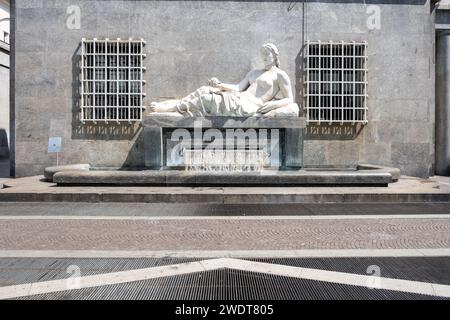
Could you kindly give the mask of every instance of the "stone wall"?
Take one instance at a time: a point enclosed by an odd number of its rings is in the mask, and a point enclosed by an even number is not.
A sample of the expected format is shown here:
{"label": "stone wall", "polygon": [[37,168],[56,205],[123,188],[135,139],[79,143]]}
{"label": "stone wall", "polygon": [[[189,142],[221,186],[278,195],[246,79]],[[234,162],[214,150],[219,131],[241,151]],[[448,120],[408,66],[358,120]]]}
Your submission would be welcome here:
{"label": "stone wall", "polygon": [[[225,82],[238,82],[252,67],[256,66],[259,47],[270,40],[280,48],[282,67],[292,79],[298,103],[302,103],[301,88],[302,44],[304,40],[367,40],[369,44],[369,125],[362,127],[329,126],[325,124],[309,128],[305,149],[305,163],[314,166],[338,165],[342,166],[369,163],[399,167],[406,174],[426,177],[432,171],[434,159],[434,62],[433,58],[434,30],[429,0],[414,0],[402,1],[390,0],[370,1],[380,9],[381,19],[380,29],[368,30],[367,21],[371,14],[361,1],[296,1],[147,1],[15,0],[15,99],[14,104],[16,124],[15,147],[16,176],[41,174],[44,167],[55,163],[55,156],[46,153],[49,136],[63,136],[63,151],[60,155],[60,163],[90,163],[97,166],[139,166],[143,164],[143,151],[142,131],[139,126],[119,125],[82,125],[78,120],[77,108],[78,51],[81,38],[143,38],[147,41],[146,78],[147,103],[155,99],[182,96],[204,84],[209,77],[216,76]],[[66,10],[71,4],[81,7],[81,29],[71,30],[66,27]]]}

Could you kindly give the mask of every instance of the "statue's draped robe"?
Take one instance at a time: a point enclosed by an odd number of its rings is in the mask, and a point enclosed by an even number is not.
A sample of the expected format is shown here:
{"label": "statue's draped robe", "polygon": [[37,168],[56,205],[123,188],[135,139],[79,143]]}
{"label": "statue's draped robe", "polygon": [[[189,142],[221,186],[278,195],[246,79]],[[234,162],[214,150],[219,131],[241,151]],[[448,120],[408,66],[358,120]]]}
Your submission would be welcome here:
{"label": "statue's draped robe", "polygon": [[261,100],[246,92],[229,92],[219,91],[209,87],[202,87],[191,95],[182,100],[181,103],[177,106],[179,113],[186,113],[191,116],[199,117],[212,116],[216,116],[247,117],[256,115],[263,104]]}

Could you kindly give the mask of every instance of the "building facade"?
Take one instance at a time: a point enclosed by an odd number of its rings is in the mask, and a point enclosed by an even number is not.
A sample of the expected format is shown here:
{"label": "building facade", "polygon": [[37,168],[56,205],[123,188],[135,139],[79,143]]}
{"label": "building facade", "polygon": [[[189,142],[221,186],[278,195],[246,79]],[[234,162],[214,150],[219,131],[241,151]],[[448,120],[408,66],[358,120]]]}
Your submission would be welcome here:
{"label": "building facade", "polygon": [[[16,177],[41,174],[45,167],[55,164],[55,156],[47,151],[49,137],[62,137],[62,149],[59,155],[60,164],[89,163],[95,166],[144,167],[142,128],[139,122],[80,121],[80,60],[82,39],[145,39],[145,92],[144,105],[158,99],[179,98],[204,84],[207,79],[216,76],[229,83],[238,83],[257,62],[255,58],[262,43],[271,42],[278,45],[282,66],[292,80],[296,101],[302,108],[309,122],[305,133],[304,164],[310,167],[354,167],[362,162],[400,168],[405,175],[427,177],[435,173],[436,154],[435,31],[436,4],[432,0],[377,1],[367,4],[363,1],[149,1],[17,0],[12,2],[12,37],[13,55],[11,84],[14,94],[11,98],[12,126],[11,138],[12,172]],[[332,64],[344,74],[345,61],[364,56],[364,81],[352,81],[354,101],[358,86],[364,84],[364,117],[356,119],[352,110],[347,116],[334,98],[321,98],[326,96],[344,100],[346,89],[333,90],[333,72],[327,72],[327,78],[319,78],[318,101],[307,98],[314,93],[314,81],[307,79],[307,70],[313,68],[305,48],[320,43],[316,56],[321,69],[333,69]],[[344,50],[332,51],[344,44],[364,44],[365,48],[359,55],[354,48],[350,56],[344,56]],[[320,111],[314,115],[312,105]],[[353,60],[352,69],[358,68]]]}

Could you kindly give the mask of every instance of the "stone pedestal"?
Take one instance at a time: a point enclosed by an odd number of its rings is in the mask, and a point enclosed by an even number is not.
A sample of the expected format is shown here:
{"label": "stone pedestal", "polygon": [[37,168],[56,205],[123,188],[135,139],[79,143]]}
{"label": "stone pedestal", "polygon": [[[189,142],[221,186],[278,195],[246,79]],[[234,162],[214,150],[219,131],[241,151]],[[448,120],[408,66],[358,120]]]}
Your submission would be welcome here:
{"label": "stone pedestal", "polygon": [[145,162],[146,169],[158,170],[163,169],[185,169],[178,158],[174,162],[173,155],[178,151],[173,149],[174,145],[181,145],[190,147],[200,151],[206,149],[221,149],[223,145],[224,150],[240,150],[244,155],[246,151],[268,149],[268,159],[265,166],[271,169],[298,170],[303,167],[303,148],[304,130],[306,123],[305,118],[261,118],[257,117],[245,118],[214,117],[202,118],[165,117],[149,117],[144,120]]}

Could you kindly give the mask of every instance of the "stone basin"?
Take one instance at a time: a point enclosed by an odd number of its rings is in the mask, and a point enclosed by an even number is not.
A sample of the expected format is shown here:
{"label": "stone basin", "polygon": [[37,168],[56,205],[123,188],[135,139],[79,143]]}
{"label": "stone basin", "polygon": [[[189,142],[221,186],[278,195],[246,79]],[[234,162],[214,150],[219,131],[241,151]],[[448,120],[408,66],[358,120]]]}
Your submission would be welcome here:
{"label": "stone basin", "polygon": [[127,170],[113,169],[109,170],[94,168],[87,170],[65,170],[55,173],[52,181],[60,186],[71,185],[146,186],[385,186],[398,180],[400,176],[399,169],[367,165],[359,165],[356,170],[329,170],[309,169],[280,171],[276,170],[265,170],[258,172],[239,172],[205,171],[159,170]]}

